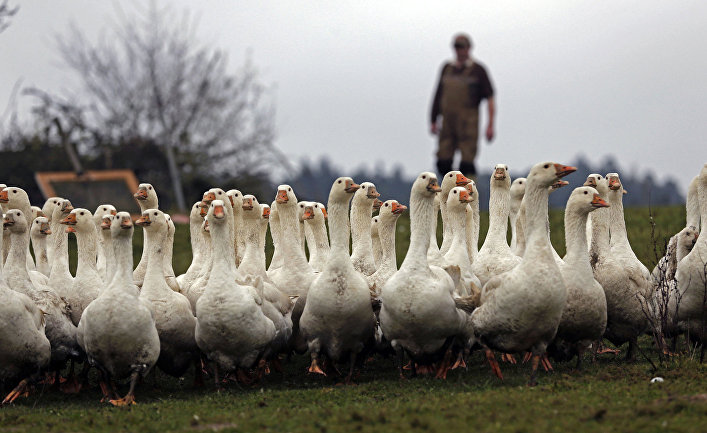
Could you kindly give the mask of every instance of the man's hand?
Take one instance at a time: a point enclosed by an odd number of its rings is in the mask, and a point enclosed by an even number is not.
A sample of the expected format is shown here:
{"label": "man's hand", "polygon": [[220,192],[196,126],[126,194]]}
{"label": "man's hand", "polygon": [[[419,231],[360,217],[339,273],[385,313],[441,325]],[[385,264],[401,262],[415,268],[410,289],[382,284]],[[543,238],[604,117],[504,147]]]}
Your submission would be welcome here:
{"label": "man's hand", "polygon": [[486,138],[489,144],[493,141],[495,133],[493,124],[489,124],[486,130]]}
{"label": "man's hand", "polygon": [[437,135],[438,131],[438,128],[436,123],[431,123],[430,130],[431,134],[436,135]]}

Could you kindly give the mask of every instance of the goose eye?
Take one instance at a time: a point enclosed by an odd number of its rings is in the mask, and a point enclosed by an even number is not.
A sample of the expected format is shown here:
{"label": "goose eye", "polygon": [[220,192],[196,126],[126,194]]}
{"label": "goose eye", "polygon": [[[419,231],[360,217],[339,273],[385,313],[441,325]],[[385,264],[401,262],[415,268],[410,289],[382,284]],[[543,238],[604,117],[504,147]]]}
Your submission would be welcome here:
{"label": "goose eye", "polygon": [[449,174],[450,179],[452,177],[454,176],[451,174]]}
{"label": "goose eye", "polygon": [[81,212],[80,215],[83,216],[84,214],[84,212]]}
{"label": "goose eye", "polygon": [[16,194],[17,192],[17,190],[13,190],[13,193]]}
{"label": "goose eye", "polygon": [[340,180],[337,182],[340,184],[343,182]]}
{"label": "goose eye", "polygon": [[586,191],[584,191],[584,194],[586,195],[589,193]]}
{"label": "goose eye", "polygon": [[152,187],[148,187],[149,190],[152,190]]}
{"label": "goose eye", "polygon": [[424,175],[423,174],[422,179],[426,179],[426,176]]}
{"label": "goose eye", "polygon": [[388,203],[385,203],[385,207],[388,207]]}
{"label": "goose eye", "polygon": [[549,164],[545,164],[544,167],[545,168],[547,168],[545,169],[549,168]]}
{"label": "goose eye", "polygon": [[157,216],[158,215],[156,211],[154,214],[154,216]]}
{"label": "goose eye", "polygon": [[457,191],[453,191],[454,194],[457,194]]}

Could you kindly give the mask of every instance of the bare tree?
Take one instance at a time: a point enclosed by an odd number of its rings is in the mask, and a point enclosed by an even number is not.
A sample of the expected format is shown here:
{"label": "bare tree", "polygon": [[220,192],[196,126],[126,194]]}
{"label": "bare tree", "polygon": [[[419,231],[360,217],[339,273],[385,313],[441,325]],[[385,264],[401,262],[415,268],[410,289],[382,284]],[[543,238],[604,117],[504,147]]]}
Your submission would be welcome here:
{"label": "bare tree", "polygon": [[[282,161],[280,152],[274,147],[274,112],[268,88],[259,81],[257,71],[248,58],[235,73],[230,72],[227,57],[222,50],[197,42],[195,35],[197,24],[188,12],[177,13],[168,6],[159,7],[152,1],[146,8],[128,13],[118,10],[118,19],[111,28],[111,32],[95,42],[75,26],[58,39],[58,47],[64,62],[75,72],[82,88],[71,97],[62,99],[44,94],[39,102],[65,115],[65,122],[89,132],[82,135],[94,151],[101,151],[100,146],[115,146],[127,139],[136,137],[158,143],[165,155],[178,209],[186,210],[181,173],[204,170],[252,175]],[[65,109],[66,104],[79,110]],[[65,126],[63,134],[71,129]]]}
{"label": "bare tree", "polygon": [[9,6],[7,0],[3,0],[0,4],[0,33],[10,26],[9,19],[17,13],[19,9],[19,5],[13,8]]}

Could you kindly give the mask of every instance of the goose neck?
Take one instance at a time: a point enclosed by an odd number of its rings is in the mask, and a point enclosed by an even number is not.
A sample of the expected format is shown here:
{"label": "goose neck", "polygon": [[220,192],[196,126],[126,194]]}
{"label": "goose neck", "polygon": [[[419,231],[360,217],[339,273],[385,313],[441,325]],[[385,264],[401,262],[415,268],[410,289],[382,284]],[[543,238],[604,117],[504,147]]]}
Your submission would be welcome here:
{"label": "goose neck", "polygon": [[213,265],[212,266],[212,275],[232,275],[233,281],[236,277],[235,264],[230,255],[232,248],[229,235],[230,231],[227,223],[220,223],[214,222],[209,228],[211,232],[212,254]]}
{"label": "goose neck", "polygon": [[350,198],[348,195],[346,200],[331,198],[328,203],[329,223],[331,241],[330,252],[340,254],[344,253],[348,256],[349,247],[350,229],[348,214],[348,208]]}
{"label": "goose neck", "polygon": [[542,186],[529,184],[526,190],[526,195],[528,199],[525,206],[525,224],[524,228],[525,234],[526,249],[524,257],[529,257],[530,249],[531,244],[535,247],[542,246],[542,251],[546,245],[548,251],[550,251],[550,245],[547,233],[548,209],[549,193],[548,189]]}
{"label": "goose neck", "polygon": [[608,194],[609,195],[610,213],[610,245],[613,249],[614,246],[628,246],[628,241],[626,227],[624,217],[624,210],[622,201],[623,197],[623,189],[617,190],[610,190]]}
{"label": "goose neck", "polygon": [[297,218],[296,206],[281,204],[278,205],[278,211],[281,230],[280,243],[284,253],[287,258],[286,264],[299,267],[307,265],[306,258],[301,247],[299,225]]}
{"label": "goose neck", "polygon": [[588,214],[579,212],[572,208],[568,208],[565,213],[564,219],[565,229],[566,254],[564,260],[567,264],[576,267],[581,266],[586,271],[591,273],[591,268],[589,258],[586,231],[586,227]]}
{"label": "goose neck", "polygon": [[355,201],[351,208],[351,234],[353,255],[364,254],[372,251],[372,240],[370,235],[371,229],[371,219],[373,204],[373,200],[366,200],[364,201]]}
{"label": "goose neck", "polygon": [[166,291],[171,291],[165,280],[164,275],[163,261],[164,253],[164,245],[167,235],[166,227],[154,227],[152,228],[146,228],[144,231],[148,243],[147,266],[141,293],[146,295],[149,299],[160,298],[165,296]]}
{"label": "goose neck", "polygon": [[397,220],[395,217],[389,220],[385,220],[381,219],[379,222],[379,227],[378,231],[380,240],[382,254],[380,267],[386,266],[384,267],[395,269],[397,268],[397,260],[395,246],[395,232]]}
{"label": "goose neck", "polygon": [[[132,236],[121,236],[116,238],[112,241],[112,245],[115,263],[113,275],[110,281],[109,288],[124,288],[132,286],[133,282],[133,263],[132,240]],[[135,293],[131,291],[127,291],[130,293]]]}
{"label": "goose neck", "polygon": [[430,245],[431,231],[436,226],[434,204],[434,197],[423,197],[419,193],[413,192],[410,199],[410,227],[411,233],[408,251],[400,268],[421,265],[428,266],[427,251]]}
{"label": "goose neck", "polygon": [[80,231],[76,232],[78,253],[77,276],[97,272],[96,257],[97,259],[97,248],[96,230],[88,230],[86,231]]}
{"label": "goose neck", "polygon": [[29,276],[26,265],[27,261],[27,253],[29,245],[29,239],[26,233],[10,233],[10,250],[4,266],[11,271],[22,275],[26,274],[29,279]]}
{"label": "goose neck", "polygon": [[486,239],[492,240],[495,244],[502,243],[506,243],[507,227],[510,208],[510,191],[506,188],[498,186],[494,187],[492,183],[490,195],[489,210],[489,231]]}

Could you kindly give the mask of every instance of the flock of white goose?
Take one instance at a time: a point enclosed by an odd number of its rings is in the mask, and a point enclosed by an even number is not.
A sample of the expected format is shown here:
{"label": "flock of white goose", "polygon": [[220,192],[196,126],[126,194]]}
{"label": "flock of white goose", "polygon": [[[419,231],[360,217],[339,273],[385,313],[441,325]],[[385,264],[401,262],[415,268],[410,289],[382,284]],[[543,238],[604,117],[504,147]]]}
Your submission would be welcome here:
{"label": "flock of white goose", "polygon": [[[410,246],[399,270],[396,264],[395,239],[397,217],[408,208],[395,200],[381,201],[373,183],[356,184],[349,176],[334,180],[327,203],[298,202],[292,187],[280,184],[272,207],[236,190],[209,189],[189,212],[193,261],[185,274],[176,277],[171,265],[175,224],[159,209],[157,194],[151,184],[141,184],[135,195],[142,213],[138,220],[106,203],[92,213],[58,197],[49,198],[41,209],[32,205],[22,188],[0,186],[4,223],[0,273],[0,382],[14,387],[2,403],[12,402],[38,381],[75,393],[82,387],[74,372],[74,363],[86,361],[79,377],[85,382],[89,366],[97,368],[104,399],[115,405],[134,404],[135,383],[155,367],[177,378],[193,365],[197,382],[208,371],[219,388],[226,378],[249,383],[278,365],[283,354],[310,353],[309,373],[337,374],[337,364],[347,364],[346,382],[373,352],[396,354],[401,376],[406,355],[413,374],[427,372],[444,379],[449,369],[463,366],[471,349],[483,349],[494,373],[503,378],[494,351],[511,363],[517,353],[532,361],[530,384],[535,384],[538,367],[552,368],[547,354],[564,361],[591,348],[596,352],[602,337],[617,345],[629,342],[628,357],[633,357],[637,339],[664,308],[670,319],[662,321],[665,334],[688,330],[698,338],[707,313],[704,300],[707,237],[698,237],[700,221],[707,220],[707,163],[692,183],[687,198],[687,227],[675,236],[665,257],[651,274],[636,257],[628,242],[622,204],[623,189],[618,174],[592,175],[568,197],[565,214],[566,255],[560,259],[549,241],[548,197],[575,168],[551,162],[535,164],[526,177],[511,182],[507,165],[497,164],[490,180],[490,226],[483,245],[479,248],[479,198],[474,182],[455,170],[440,180],[431,172],[422,172],[412,184],[409,204],[411,224]],[[144,228],[143,256],[134,270],[132,257],[134,224]],[[69,272],[68,232],[77,236],[78,264],[75,277]],[[275,253],[266,270],[265,239],[269,225]],[[130,390],[122,399],[117,395],[114,380],[130,378]],[[441,211],[444,237],[439,248],[435,229]],[[59,372],[70,363],[72,368],[64,381]],[[509,219],[512,232],[511,245],[506,240]]]}

